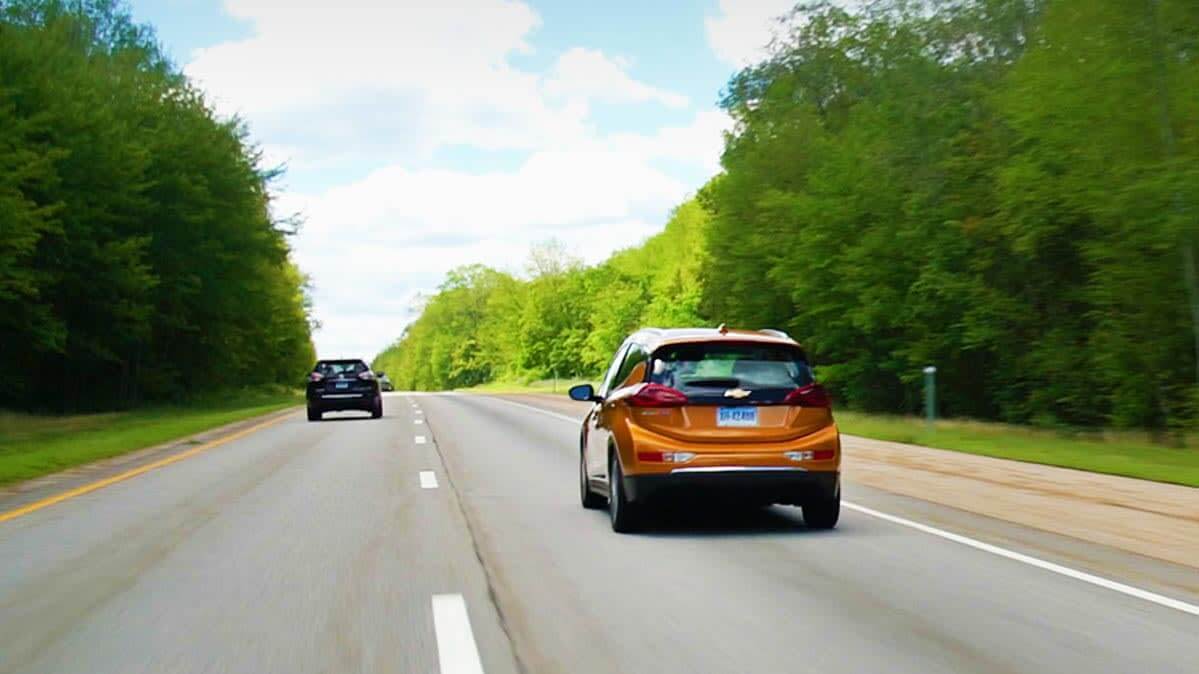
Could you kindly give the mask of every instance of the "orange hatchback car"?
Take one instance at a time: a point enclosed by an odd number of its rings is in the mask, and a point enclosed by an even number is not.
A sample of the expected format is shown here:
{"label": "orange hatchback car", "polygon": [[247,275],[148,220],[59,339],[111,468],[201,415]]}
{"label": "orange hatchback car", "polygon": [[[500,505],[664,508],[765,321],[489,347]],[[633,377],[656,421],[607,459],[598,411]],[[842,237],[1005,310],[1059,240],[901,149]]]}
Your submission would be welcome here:
{"label": "orange hatchback car", "polygon": [[836,525],[840,508],[840,440],[825,390],[816,383],[806,354],[800,345],[779,330],[735,331],[722,327],[715,329],[644,329],[630,336],[616,353],[599,391],[587,384],[571,388],[570,398],[594,403],[581,428],[579,473],[582,506],[599,509],[607,502],[613,529],[621,533],[638,529],[647,508],[662,500],[688,497],[719,498],[752,505],[788,504],[801,506],[808,527],[828,530]]}

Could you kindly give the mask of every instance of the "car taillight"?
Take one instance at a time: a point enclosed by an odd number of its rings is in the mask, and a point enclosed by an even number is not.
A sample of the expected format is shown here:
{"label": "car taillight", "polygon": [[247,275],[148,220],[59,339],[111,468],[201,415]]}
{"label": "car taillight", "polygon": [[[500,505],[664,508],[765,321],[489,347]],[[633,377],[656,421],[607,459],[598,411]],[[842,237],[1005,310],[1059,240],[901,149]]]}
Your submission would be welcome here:
{"label": "car taillight", "polygon": [[804,407],[827,408],[831,407],[831,402],[825,389],[818,384],[813,383],[794,390],[787,395],[784,399],[784,403]]}
{"label": "car taillight", "polygon": [[637,457],[639,461],[652,462],[677,463],[684,463],[690,461],[696,457],[695,453],[689,452],[638,452]]}
{"label": "car taillight", "polygon": [[319,382],[323,380],[324,376],[320,373],[316,372],[312,372],[309,376],[309,382]]}
{"label": "car taillight", "polygon": [[636,407],[676,407],[688,404],[688,397],[680,391],[664,385],[653,383],[649,383],[641,386],[639,390],[627,399],[630,405]]}
{"label": "car taillight", "polygon": [[366,372],[361,372],[357,375],[360,380],[368,381],[373,380],[375,378],[373,373],[369,371],[364,371]]}

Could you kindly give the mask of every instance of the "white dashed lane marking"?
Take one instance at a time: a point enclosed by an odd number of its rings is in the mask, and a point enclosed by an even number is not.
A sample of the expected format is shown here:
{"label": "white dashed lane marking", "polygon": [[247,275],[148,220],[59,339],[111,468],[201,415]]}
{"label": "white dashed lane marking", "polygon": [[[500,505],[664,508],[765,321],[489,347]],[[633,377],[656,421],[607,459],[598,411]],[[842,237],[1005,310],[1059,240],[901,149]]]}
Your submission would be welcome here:
{"label": "white dashed lane marking", "polygon": [[440,594],[432,596],[432,606],[440,669],[441,674],[483,674],[483,669],[471,627],[464,598],[459,594]]}

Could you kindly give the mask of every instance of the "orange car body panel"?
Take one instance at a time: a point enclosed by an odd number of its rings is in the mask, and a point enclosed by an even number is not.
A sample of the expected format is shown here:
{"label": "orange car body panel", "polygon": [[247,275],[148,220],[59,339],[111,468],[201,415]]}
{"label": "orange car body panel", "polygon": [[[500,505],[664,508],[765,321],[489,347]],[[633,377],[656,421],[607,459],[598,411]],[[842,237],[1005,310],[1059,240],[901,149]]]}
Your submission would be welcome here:
{"label": "orange car body panel", "polygon": [[[669,474],[672,470],[680,468],[748,467],[755,468],[800,467],[810,472],[839,472],[841,457],[839,431],[833,423],[807,435],[786,442],[774,443],[710,443],[700,444],[690,441],[679,441],[630,422],[627,417],[622,422],[618,420],[612,429],[625,474],[631,476],[647,474]],[[695,452],[695,458],[683,464],[637,460],[639,452],[684,452]],[[785,452],[833,450],[833,458],[825,460],[792,461],[785,456]]]}
{"label": "orange car body panel", "polygon": [[[603,424],[611,433],[625,476],[665,474],[680,468],[748,467],[753,468],[801,468],[811,472],[839,472],[841,459],[840,437],[831,410],[826,407],[804,407],[783,404],[758,406],[758,425],[754,427],[719,427],[716,421],[719,405],[688,405],[681,407],[634,407],[625,400],[636,393],[646,374],[646,365],[638,365],[622,383],[609,394],[598,414],[603,415]],[[646,340],[646,348],[650,353],[665,345],[695,343],[765,343],[801,348],[789,338],[752,331],[668,330],[659,332],[659,338]],[[682,464],[638,460],[638,454],[647,452],[688,452],[696,454],[692,460]],[[795,461],[786,457],[786,452],[832,450],[832,457],[824,460]]]}

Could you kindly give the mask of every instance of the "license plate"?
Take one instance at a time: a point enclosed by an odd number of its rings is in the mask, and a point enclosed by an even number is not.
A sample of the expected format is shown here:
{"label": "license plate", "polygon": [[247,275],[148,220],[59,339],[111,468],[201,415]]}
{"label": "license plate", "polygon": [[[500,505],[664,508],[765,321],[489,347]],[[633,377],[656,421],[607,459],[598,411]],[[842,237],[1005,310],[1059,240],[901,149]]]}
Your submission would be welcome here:
{"label": "license plate", "polygon": [[349,382],[339,382],[341,381],[335,383],[335,390],[343,390],[349,388]]}
{"label": "license plate", "polygon": [[722,427],[755,427],[759,425],[758,416],[758,410],[756,407],[743,406],[739,407],[720,407],[717,411],[717,426]]}

